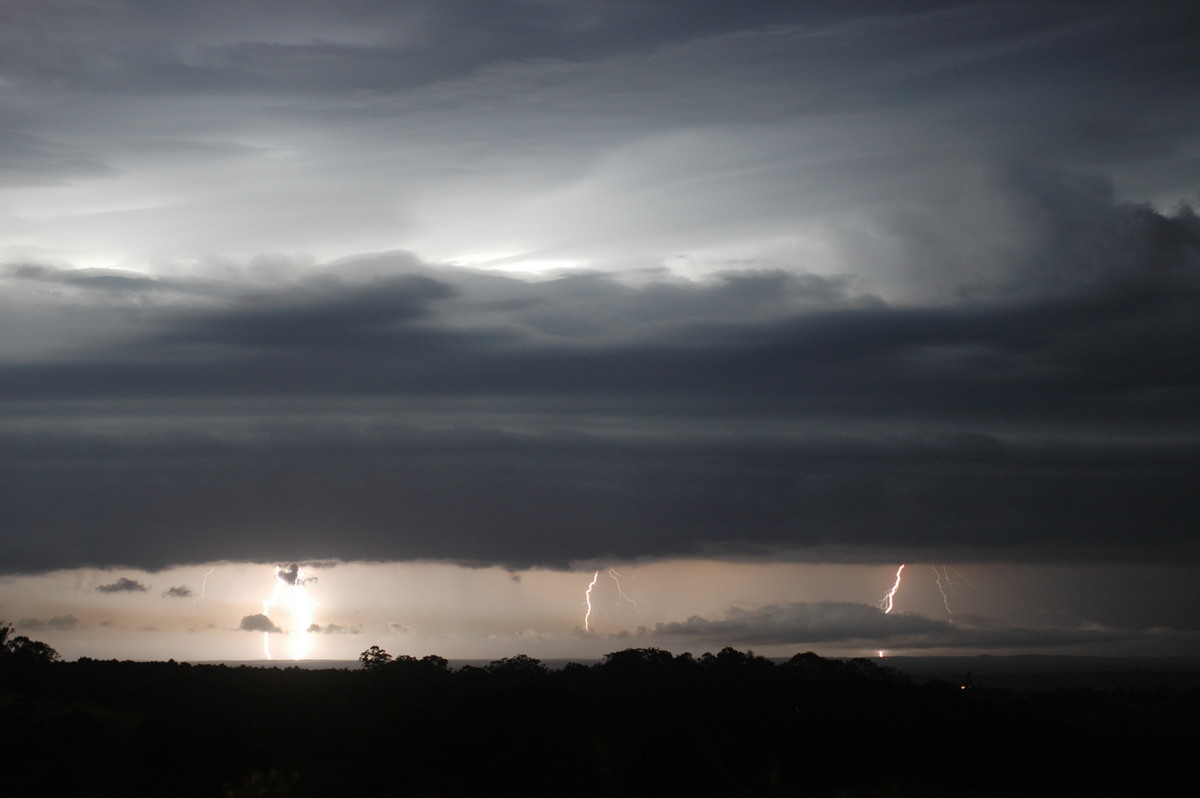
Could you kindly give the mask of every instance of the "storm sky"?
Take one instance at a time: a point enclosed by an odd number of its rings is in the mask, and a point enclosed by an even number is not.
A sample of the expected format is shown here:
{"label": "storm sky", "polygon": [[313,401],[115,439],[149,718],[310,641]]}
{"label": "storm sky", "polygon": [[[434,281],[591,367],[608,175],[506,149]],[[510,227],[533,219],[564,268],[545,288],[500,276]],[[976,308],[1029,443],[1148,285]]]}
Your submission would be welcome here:
{"label": "storm sky", "polygon": [[[261,607],[277,566],[322,602],[309,635],[348,640],[339,655],[388,639],[458,656],[599,653],[630,645],[868,649],[1200,652],[1195,506],[1200,390],[1200,61],[1194,34],[1200,15],[1186,4],[1035,2],[655,2],[651,0],[234,1],[0,0],[0,574],[0,617],[74,655],[174,655],[145,641],[169,628],[233,640],[290,631]],[[601,639],[578,627],[587,581],[611,567],[636,576],[638,614],[607,619]],[[875,603],[905,562],[925,597],[886,617]],[[208,571],[228,590],[221,615],[201,586]],[[933,591],[937,574],[955,583],[951,600]],[[306,587],[292,563],[318,576]]]}

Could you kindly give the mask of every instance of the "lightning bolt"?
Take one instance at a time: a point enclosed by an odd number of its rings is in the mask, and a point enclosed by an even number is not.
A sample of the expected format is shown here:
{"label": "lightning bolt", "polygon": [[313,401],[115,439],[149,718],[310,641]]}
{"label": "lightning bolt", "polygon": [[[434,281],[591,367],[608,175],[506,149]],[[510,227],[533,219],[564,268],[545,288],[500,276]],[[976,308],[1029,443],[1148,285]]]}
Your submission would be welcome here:
{"label": "lightning bolt", "polygon": [[[957,569],[948,569],[953,574],[955,579],[965,584],[973,590],[978,591],[978,588],[968,579],[966,575],[961,572]],[[951,583],[956,588],[957,588],[957,584]]]}
{"label": "lightning bolt", "polygon": [[215,567],[210,569],[204,576],[202,582],[202,586],[200,594],[194,598],[192,602],[188,604],[189,609],[198,601],[205,597],[206,585],[208,577],[215,571]]}
{"label": "lightning bolt", "polygon": [[599,571],[597,570],[594,574],[592,579],[585,593],[586,611],[584,621],[584,626],[585,632],[590,632],[590,616],[592,611],[591,596],[592,590],[598,581]]}
{"label": "lightning bolt", "polygon": [[[304,571],[293,564],[290,572],[278,567],[274,568],[274,584],[272,592],[263,602],[263,615],[269,618],[272,607],[285,600],[291,620],[291,630],[305,633],[311,624],[313,607],[317,604],[305,591],[304,585],[309,579],[305,577]],[[307,635],[303,634],[295,638],[290,647],[293,659],[302,659],[307,652]],[[264,653],[268,660],[273,659],[270,648],[270,632],[263,632]],[[293,579],[285,578],[285,573]]]}
{"label": "lightning bolt", "polygon": [[608,573],[616,585],[618,593],[618,606],[622,599],[632,604],[644,626],[644,617],[635,601],[625,594],[621,586],[619,579],[620,574],[613,569],[609,568]]}
{"label": "lightning bolt", "polygon": [[[950,604],[948,590],[953,590],[954,584],[949,575],[944,564],[940,573],[937,566],[931,566],[935,574],[936,586],[942,598],[948,617],[953,615]],[[945,578],[945,583],[942,582]]]}
{"label": "lightning bolt", "polygon": [[879,602],[879,606],[883,611],[885,615],[892,611],[894,603],[894,597],[901,584],[902,574],[906,564],[901,564],[896,573],[895,583],[891,588]]}

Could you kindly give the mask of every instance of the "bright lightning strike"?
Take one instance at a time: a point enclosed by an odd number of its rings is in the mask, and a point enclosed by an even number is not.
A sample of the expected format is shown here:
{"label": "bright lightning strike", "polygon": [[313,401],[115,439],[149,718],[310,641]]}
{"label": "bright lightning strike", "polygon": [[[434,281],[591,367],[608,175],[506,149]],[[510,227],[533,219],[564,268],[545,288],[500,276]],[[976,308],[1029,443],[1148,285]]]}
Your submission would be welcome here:
{"label": "bright lightning strike", "polygon": [[596,571],[585,593],[586,611],[584,621],[584,628],[585,632],[590,632],[590,617],[592,612],[591,593],[598,580],[599,575],[599,571]]}
{"label": "bright lightning strike", "polygon": [[902,573],[906,564],[901,564],[896,573],[895,582],[891,588],[879,602],[879,607],[883,610],[884,614],[890,613],[893,608],[895,595],[901,585]]}
{"label": "bright lightning strike", "polygon": [[[263,601],[263,615],[269,618],[273,607],[281,604],[290,620],[288,626],[272,621],[280,630],[291,636],[289,652],[294,660],[302,659],[309,653],[310,637],[306,633],[312,623],[313,611],[317,603],[306,591],[305,584],[312,579],[297,564],[293,564],[287,569],[276,567],[274,573],[274,583],[272,593]],[[263,632],[264,654],[268,660],[273,659],[270,646],[270,632]]]}
{"label": "bright lightning strike", "polygon": [[[624,601],[631,605],[644,625],[644,617],[636,601],[624,592],[620,580],[620,574],[610,567],[606,572],[615,585],[617,593],[617,602],[618,606]],[[585,592],[585,601],[586,609],[584,619],[584,631],[590,633],[590,618],[593,610],[592,593],[599,579],[600,571],[596,570]]]}

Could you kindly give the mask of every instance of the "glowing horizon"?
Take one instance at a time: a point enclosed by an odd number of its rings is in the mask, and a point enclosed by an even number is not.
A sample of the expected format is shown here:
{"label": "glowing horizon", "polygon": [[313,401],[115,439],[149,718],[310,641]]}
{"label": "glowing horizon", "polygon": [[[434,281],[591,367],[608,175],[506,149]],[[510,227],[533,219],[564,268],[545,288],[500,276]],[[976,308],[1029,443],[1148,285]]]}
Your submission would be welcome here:
{"label": "glowing horizon", "polygon": [[[1142,627],[1124,620],[1104,594],[1134,573],[1157,584],[1155,597],[1184,590],[1181,584],[1171,588],[1171,569],[1084,566],[1071,570],[991,564],[963,567],[977,588],[958,598],[963,610],[950,625],[937,575],[904,581],[904,610],[890,613],[874,599],[881,583],[895,585],[895,573],[888,566],[674,560],[567,571],[473,568],[437,563],[311,563],[296,566],[293,585],[286,580],[288,566],[225,562],[173,568],[161,572],[77,570],[0,578],[0,617],[16,625],[18,632],[49,643],[70,659],[79,657],[194,660],[315,659],[352,660],[373,643],[396,653],[435,654],[455,659],[489,659],[525,653],[542,658],[596,657],[627,647],[657,647],[678,652],[716,650],[726,645],[786,657],[807,649],[829,656],[916,655],[934,653],[1094,653],[1101,650],[1188,653],[1196,644],[1195,636],[1148,619]],[[1081,585],[1094,590],[1094,607],[1078,600]],[[619,568],[626,584],[599,576]],[[1076,596],[1055,608],[1051,596]],[[580,599],[580,576],[591,589]],[[1016,594],[1006,588],[1013,582],[1023,586]],[[271,581],[264,599],[263,575]],[[1046,603],[1028,604],[1034,594]]]}

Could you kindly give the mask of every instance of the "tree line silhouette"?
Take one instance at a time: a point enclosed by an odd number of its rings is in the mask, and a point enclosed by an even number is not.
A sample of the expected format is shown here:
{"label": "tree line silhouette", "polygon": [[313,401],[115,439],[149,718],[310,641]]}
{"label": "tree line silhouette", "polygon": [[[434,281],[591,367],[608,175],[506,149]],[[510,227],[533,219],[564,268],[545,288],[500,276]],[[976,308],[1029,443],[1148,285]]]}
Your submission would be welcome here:
{"label": "tree line silhouette", "polygon": [[332,796],[366,792],[375,796],[460,795],[516,789],[530,795],[627,796],[663,794],[774,796],[918,796],[1115,795],[1177,792],[1196,781],[1197,690],[1068,690],[1019,692],[936,682],[917,684],[896,671],[862,659],[832,660],[806,652],[781,663],[730,648],[696,657],[645,647],[612,652],[595,665],[573,663],[556,670],[525,654],[455,669],[442,657],[393,656],[375,645],[360,656],[361,669],[313,670],[43,658],[16,663],[11,652],[0,658],[0,717],[8,730],[6,784],[8,795]]}

